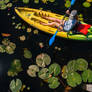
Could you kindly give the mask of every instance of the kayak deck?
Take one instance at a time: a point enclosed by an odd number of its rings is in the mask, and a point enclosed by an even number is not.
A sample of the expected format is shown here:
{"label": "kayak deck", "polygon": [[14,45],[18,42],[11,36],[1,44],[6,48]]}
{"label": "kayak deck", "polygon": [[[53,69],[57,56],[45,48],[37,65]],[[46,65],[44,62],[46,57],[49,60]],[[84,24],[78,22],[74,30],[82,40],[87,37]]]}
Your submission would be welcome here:
{"label": "kayak deck", "polygon": [[[52,22],[48,20],[43,18],[42,16],[51,17],[53,17],[61,20],[64,16],[62,15],[57,14],[45,11],[41,10],[28,8],[18,7],[19,8],[15,8],[15,12],[25,21],[32,26],[38,29],[47,33],[54,34],[55,34],[55,33],[57,29],[57,28],[49,26],[45,26],[41,24],[40,23],[40,22],[44,22],[45,23]],[[89,35],[88,37],[82,34],[76,34],[64,32],[59,32],[58,31],[57,36],[70,39],[77,40],[92,40],[92,35]]]}

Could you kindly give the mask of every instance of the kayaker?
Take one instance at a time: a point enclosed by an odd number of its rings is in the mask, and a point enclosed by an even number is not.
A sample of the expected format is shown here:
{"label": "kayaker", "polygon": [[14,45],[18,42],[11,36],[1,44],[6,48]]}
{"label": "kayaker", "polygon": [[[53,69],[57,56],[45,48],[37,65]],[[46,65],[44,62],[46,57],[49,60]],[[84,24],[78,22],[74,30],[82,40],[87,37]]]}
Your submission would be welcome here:
{"label": "kayaker", "polygon": [[50,17],[44,17],[46,16],[42,17],[51,21],[52,21],[54,22],[50,22],[46,24],[46,23],[41,22],[42,26],[43,25],[49,26],[56,27],[58,28],[60,24],[61,25],[60,28],[59,32],[60,31],[63,31],[68,32],[73,29],[78,22],[77,14],[77,10],[72,10],[70,14],[70,11],[68,10],[67,9],[66,14],[70,15],[69,16],[69,19],[67,20],[60,20],[56,18]]}

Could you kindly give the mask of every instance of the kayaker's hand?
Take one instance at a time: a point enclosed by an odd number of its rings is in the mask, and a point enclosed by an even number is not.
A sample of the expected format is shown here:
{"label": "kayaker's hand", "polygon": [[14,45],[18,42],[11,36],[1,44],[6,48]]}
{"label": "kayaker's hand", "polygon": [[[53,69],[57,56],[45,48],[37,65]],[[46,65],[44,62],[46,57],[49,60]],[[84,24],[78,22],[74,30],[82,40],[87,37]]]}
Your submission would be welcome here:
{"label": "kayaker's hand", "polygon": [[70,12],[69,10],[68,10],[66,10],[66,14],[68,14],[69,16]]}

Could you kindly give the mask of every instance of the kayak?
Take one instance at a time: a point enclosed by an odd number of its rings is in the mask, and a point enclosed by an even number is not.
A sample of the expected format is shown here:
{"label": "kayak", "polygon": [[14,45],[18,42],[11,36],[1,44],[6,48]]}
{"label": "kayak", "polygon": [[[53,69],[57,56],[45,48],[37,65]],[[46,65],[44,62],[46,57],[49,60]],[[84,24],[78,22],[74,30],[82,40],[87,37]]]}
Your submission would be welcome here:
{"label": "kayak", "polygon": [[[52,22],[48,20],[43,18],[43,16],[49,17],[53,17],[61,20],[62,18],[63,20],[64,15],[57,14],[47,11],[37,9],[29,8],[19,7],[15,7],[15,11],[18,15],[19,16],[26,22],[32,26],[44,32],[51,34],[55,34],[55,33],[57,29],[57,28],[49,26],[43,25],[39,22],[43,22],[45,23]],[[62,31],[63,32],[58,32],[56,36],[58,36],[64,38],[76,40],[77,40],[92,41],[92,32],[90,32],[88,36],[87,36],[83,34],[76,34],[71,31],[70,32],[66,32]],[[81,24],[85,24],[87,23],[81,22]],[[90,31],[90,29],[87,30]],[[67,19],[66,17],[65,19]],[[92,26],[91,27],[92,29]]]}

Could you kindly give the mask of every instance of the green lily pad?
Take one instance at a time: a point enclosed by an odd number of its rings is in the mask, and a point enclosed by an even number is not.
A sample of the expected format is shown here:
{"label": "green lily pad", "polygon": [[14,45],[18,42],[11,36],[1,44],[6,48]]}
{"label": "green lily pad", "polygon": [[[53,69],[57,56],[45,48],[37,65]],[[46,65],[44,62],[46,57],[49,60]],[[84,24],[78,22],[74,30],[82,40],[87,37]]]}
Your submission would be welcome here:
{"label": "green lily pad", "polygon": [[10,2],[10,0],[4,0],[4,1],[6,4]]}
{"label": "green lily pad", "polygon": [[48,79],[49,77],[48,69],[46,68],[42,68],[38,73],[38,77],[42,79]]}
{"label": "green lily pad", "polygon": [[16,79],[16,81],[14,80],[12,80],[9,86],[10,86],[10,90],[13,92],[17,92],[20,91],[21,87],[22,87],[22,83],[20,79]]}
{"label": "green lily pad", "polygon": [[38,4],[39,2],[39,0],[34,0],[34,3]]}
{"label": "green lily pad", "polygon": [[87,8],[91,6],[92,5],[88,2],[86,0],[83,4],[83,6]]}
{"label": "green lily pad", "polygon": [[51,59],[49,55],[45,53],[43,53],[39,54],[36,58],[36,64],[40,67],[45,67],[45,66],[50,64],[51,63]]}
{"label": "green lily pad", "polygon": [[2,44],[6,46],[9,45],[10,41],[8,38],[4,38],[2,41]]}
{"label": "green lily pad", "polygon": [[49,73],[54,76],[58,76],[59,73],[60,75],[61,69],[61,68],[59,64],[55,63],[53,65],[52,63],[49,67]]}
{"label": "green lily pad", "polygon": [[28,4],[29,2],[29,0],[23,0],[23,3]]}
{"label": "green lily pad", "polygon": [[15,53],[14,52],[13,48],[9,46],[6,46],[5,51],[6,49],[6,53],[11,54]]}
{"label": "green lily pad", "polygon": [[0,45],[0,53],[4,53],[5,51],[5,46],[4,45]]}
{"label": "green lily pad", "polygon": [[79,71],[83,71],[87,69],[88,67],[88,63],[85,59],[81,58],[79,58],[78,60],[77,58],[77,62],[76,60],[77,64],[76,62],[77,68]]}
{"label": "green lily pad", "polygon": [[48,79],[49,86],[52,90],[53,89],[57,88],[60,84],[58,80],[58,78],[54,77],[52,77]]}
{"label": "green lily pad", "polygon": [[55,0],[49,0],[49,2],[55,2]]}
{"label": "green lily pad", "polygon": [[72,60],[68,62],[67,67],[68,71],[70,72],[77,71],[77,69],[76,60]]}
{"label": "green lily pad", "polygon": [[68,72],[67,66],[65,65],[62,70],[62,76],[65,80],[67,78]]}
{"label": "green lily pad", "polygon": [[37,76],[36,73],[39,72],[39,67],[36,65],[31,65],[28,67],[27,74],[32,77],[36,77]]}
{"label": "green lily pad", "polygon": [[83,82],[87,82],[88,80],[88,83],[92,83],[92,70],[88,69],[86,70],[82,73],[82,76]]}
{"label": "green lily pad", "polygon": [[67,0],[65,4],[66,9],[67,8],[71,6],[71,2],[68,0]]}
{"label": "green lily pad", "polygon": [[28,49],[24,49],[24,57],[28,59],[32,58],[32,54]]}
{"label": "green lily pad", "polygon": [[67,81],[68,85],[72,87],[76,87],[76,86],[81,84],[82,80],[80,75],[76,72],[71,72],[73,73],[69,73],[67,77]]}

